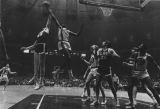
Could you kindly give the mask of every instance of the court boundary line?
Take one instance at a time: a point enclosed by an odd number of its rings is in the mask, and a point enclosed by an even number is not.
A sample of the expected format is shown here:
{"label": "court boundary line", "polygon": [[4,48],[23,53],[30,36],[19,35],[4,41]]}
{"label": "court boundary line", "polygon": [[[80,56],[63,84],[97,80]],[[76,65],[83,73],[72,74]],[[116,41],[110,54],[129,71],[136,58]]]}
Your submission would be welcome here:
{"label": "court boundary line", "polygon": [[43,94],[42,99],[41,97],[40,101],[37,106],[36,109],[39,109],[45,96],[45,94]]}

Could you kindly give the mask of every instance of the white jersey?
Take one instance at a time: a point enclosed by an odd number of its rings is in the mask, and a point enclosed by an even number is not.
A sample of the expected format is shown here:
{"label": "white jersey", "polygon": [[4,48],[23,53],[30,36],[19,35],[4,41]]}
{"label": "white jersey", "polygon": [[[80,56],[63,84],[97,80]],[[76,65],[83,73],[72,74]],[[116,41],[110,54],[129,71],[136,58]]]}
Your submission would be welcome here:
{"label": "white jersey", "polygon": [[64,48],[70,50],[71,50],[71,47],[69,42],[70,30],[68,30],[65,28],[59,28],[58,31],[58,49],[61,50]]}
{"label": "white jersey", "polygon": [[89,61],[91,65],[90,66],[91,68],[95,68],[98,67],[98,61],[96,60],[94,55],[92,54],[90,58],[90,61]]}
{"label": "white jersey", "polygon": [[7,75],[11,72],[10,69],[11,68],[4,67],[3,66],[2,71],[0,78],[0,82],[3,81],[8,81],[8,76]]}
{"label": "white jersey", "polygon": [[1,75],[7,75],[11,72],[10,68],[6,67],[4,67],[3,66]]}
{"label": "white jersey", "polygon": [[134,77],[138,77],[137,78],[141,79],[145,78],[149,76],[147,69],[147,63],[148,65],[147,57],[150,56],[147,52],[144,56],[140,56],[139,52],[135,62],[134,69],[132,73],[133,78]]}

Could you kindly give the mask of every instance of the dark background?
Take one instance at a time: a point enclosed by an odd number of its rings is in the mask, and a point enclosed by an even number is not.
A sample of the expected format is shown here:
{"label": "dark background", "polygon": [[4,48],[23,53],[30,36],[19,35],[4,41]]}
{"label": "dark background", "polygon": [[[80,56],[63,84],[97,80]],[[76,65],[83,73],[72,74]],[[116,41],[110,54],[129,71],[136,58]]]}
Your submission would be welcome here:
{"label": "dark background", "polygon": [[[90,44],[100,44],[100,42],[107,39],[111,41],[115,49],[121,56],[124,59],[129,56],[129,49],[143,42],[147,44],[149,53],[152,54],[156,61],[160,64],[160,45],[159,47],[160,39],[160,3],[158,0],[154,0],[147,5],[143,12],[137,12],[120,10],[114,9],[112,15],[108,17],[103,16],[103,15],[99,8],[85,5],[79,4],[78,0],[47,0],[51,2],[51,7],[61,24],[63,24],[68,28],[73,31],[78,32],[81,24],[84,24],[84,29],[80,37],[75,38],[71,38],[71,44],[74,51],[79,51],[88,52]],[[38,33],[45,25],[46,21],[46,17],[42,15],[42,9],[41,4],[43,0],[2,0],[2,28],[5,38],[7,49],[11,64],[11,68],[15,71],[17,71],[20,76],[33,74],[33,54],[23,54],[19,47],[32,45]],[[87,66],[80,60],[79,56],[72,56],[72,65],[74,73],[77,77],[81,76],[84,72]],[[50,77],[54,65],[59,65],[63,62],[63,58],[59,56],[50,56],[47,56],[46,73]],[[57,49],[57,30],[54,21],[52,25],[52,30],[50,35],[50,39],[48,42],[48,50],[52,51]],[[113,69],[119,76],[125,75],[128,73],[126,69],[121,66],[120,62],[116,62]],[[115,3],[125,5],[138,6],[138,0],[114,0]],[[151,65],[148,69],[152,72],[151,74],[154,78],[158,77],[158,70],[154,68],[156,67]]]}

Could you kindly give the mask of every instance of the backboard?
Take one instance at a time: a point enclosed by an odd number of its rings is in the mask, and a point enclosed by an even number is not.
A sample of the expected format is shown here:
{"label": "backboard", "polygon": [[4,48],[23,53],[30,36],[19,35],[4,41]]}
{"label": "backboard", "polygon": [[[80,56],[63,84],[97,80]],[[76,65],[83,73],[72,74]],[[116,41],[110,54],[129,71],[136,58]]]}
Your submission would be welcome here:
{"label": "backboard", "polygon": [[130,11],[142,11],[143,9],[151,0],[79,0],[79,3],[86,5],[89,5],[99,7],[103,7],[107,8],[118,9]]}

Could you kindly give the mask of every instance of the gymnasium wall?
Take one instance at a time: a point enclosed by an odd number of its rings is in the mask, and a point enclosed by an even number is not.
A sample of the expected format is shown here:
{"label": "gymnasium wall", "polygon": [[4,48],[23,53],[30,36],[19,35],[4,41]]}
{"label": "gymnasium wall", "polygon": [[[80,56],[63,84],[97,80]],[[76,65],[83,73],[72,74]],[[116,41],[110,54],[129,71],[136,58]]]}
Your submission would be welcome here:
{"label": "gymnasium wall", "polygon": [[[124,58],[129,56],[129,49],[137,45],[142,42],[147,43],[149,50],[156,60],[160,63],[160,49],[159,45],[160,41],[160,36],[159,38],[160,32],[159,30],[160,26],[160,1],[154,1],[148,4],[148,5],[143,12],[136,12],[120,10],[113,10],[112,15],[108,17],[104,17],[102,13],[99,9],[100,8],[79,4],[78,0],[47,0],[51,2],[51,7],[61,24],[65,25],[67,27],[71,30],[77,32],[79,29],[81,24],[84,24],[84,29],[80,37],[75,38],[71,38],[71,44],[74,51],[87,51],[90,45],[95,43],[100,44],[101,41],[107,39],[112,41],[113,46],[120,55]],[[26,71],[21,66],[25,65],[26,69],[29,69],[29,73],[33,71],[29,63],[32,63],[32,55],[30,54],[29,58],[19,50],[21,46],[26,46],[31,45],[34,41],[38,32],[44,27],[47,17],[43,16],[41,11],[42,9],[41,4],[42,0],[2,0],[2,28],[4,33],[8,52],[13,66],[18,66],[14,69],[22,73]],[[57,49],[57,30],[54,21],[52,25],[52,30],[50,35],[50,39],[48,42],[49,50]],[[83,70],[82,66],[86,66],[80,61],[79,57],[75,57],[72,63],[74,70],[78,74],[82,74]],[[132,5],[137,6],[137,2],[134,0],[129,0],[132,2],[128,2],[128,0],[118,0],[120,5],[122,3],[125,5]],[[116,68],[116,72],[124,72],[121,68]],[[53,60],[50,65],[60,60],[54,60],[53,56]],[[49,72],[54,68],[48,67]]]}

